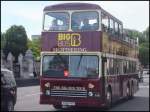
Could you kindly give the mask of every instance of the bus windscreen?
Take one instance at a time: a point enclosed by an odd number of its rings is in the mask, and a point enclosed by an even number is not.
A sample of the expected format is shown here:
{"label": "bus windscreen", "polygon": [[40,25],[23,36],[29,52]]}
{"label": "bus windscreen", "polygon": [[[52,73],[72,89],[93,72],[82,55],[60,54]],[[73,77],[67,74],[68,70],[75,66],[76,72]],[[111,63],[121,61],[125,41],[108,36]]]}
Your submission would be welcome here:
{"label": "bus windscreen", "polygon": [[[75,77],[92,78],[97,78],[99,74],[99,60],[98,56],[94,55],[45,55],[44,57],[43,55],[42,66],[42,75],[48,77],[66,77],[64,76],[71,77]],[[67,76],[66,74],[67,72]]]}

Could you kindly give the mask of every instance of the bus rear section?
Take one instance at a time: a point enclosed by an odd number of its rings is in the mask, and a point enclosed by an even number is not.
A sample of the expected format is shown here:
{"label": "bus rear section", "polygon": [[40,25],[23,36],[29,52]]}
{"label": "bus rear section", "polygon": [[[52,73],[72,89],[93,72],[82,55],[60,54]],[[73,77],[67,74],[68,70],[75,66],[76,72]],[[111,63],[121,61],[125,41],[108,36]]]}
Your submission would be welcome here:
{"label": "bus rear section", "polygon": [[99,56],[95,54],[74,55],[76,54],[68,55],[66,53],[62,55],[63,54],[47,54],[42,56],[42,75],[40,80],[41,90],[40,100],[40,104],[51,104],[55,106],[53,107],[73,106],[80,107],[99,107],[100,105],[104,105],[104,103],[102,100],[102,95],[101,88],[102,90],[101,81],[99,74],[100,70],[99,69]]}

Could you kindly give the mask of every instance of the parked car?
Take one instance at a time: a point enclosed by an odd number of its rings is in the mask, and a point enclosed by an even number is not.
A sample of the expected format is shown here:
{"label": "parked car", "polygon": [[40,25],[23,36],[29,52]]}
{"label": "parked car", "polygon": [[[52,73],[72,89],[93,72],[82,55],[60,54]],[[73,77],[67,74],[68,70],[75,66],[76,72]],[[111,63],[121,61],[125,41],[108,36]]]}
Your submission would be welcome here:
{"label": "parked car", "polygon": [[1,68],[1,111],[13,111],[14,109],[15,103],[16,105],[17,95],[17,88],[16,83],[13,72],[5,68]]}

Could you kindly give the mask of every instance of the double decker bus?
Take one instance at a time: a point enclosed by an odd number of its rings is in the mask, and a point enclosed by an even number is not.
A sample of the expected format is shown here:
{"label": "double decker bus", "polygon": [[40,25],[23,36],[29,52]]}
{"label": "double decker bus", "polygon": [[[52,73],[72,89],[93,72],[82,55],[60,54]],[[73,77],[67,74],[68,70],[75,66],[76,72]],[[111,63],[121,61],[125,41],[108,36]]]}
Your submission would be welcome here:
{"label": "double decker bus", "polygon": [[138,84],[138,45],[138,41],[130,38],[124,34],[123,29],[123,23],[119,20],[103,9],[98,5],[94,4],[82,3],[63,3],[65,4],[60,4],[48,6],[44,7],[43,22],[43,30],[41,35],[42,41],[41,53],[40,86],[40,104],[52,104],[55,108],[59,108],[71,106],[78,107],[102,107],[104,106],[109,108],[115,102],[123,98],[132,98],[135,92],[139,89]]}

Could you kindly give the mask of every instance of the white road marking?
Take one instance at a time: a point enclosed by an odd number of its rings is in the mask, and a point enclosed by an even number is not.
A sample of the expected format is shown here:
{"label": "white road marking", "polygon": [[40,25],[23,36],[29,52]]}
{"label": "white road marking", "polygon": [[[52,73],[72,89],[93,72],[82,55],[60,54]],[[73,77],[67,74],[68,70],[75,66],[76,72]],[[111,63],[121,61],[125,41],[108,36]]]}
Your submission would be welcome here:
{"label": "white road marking", "polygon": [[17,98],[17,100],[20,100],[26,97],[34,96],[35,95],[39,95],[40,93],[39,91],[38,93],[30,94],[20,97],[22,98]]}
{"label": "white road marking", "polygon": [[139,88],[149,88],[149,86],[139,86]]}

